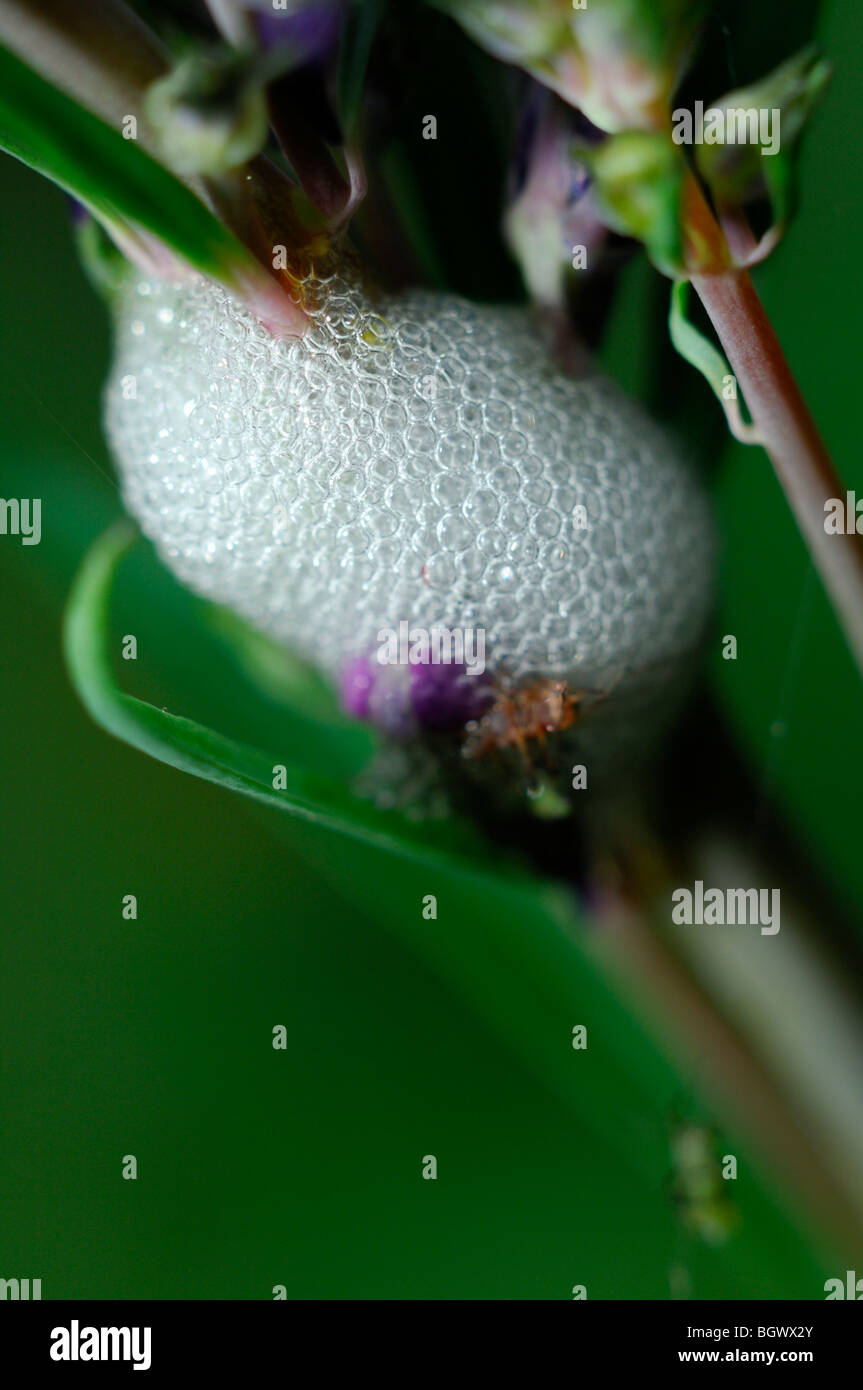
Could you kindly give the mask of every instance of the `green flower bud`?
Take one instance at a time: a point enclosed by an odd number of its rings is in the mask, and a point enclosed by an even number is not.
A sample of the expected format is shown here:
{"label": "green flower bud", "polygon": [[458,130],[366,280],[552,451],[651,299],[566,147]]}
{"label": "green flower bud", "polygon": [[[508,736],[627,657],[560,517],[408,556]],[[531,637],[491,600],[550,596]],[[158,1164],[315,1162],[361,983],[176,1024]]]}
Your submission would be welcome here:
{"label": "green flower bud", "polygon": [[610,133],[631,129],[660,129],[666,125],[668,104],[706,8],[705,0],[435,0],[438,6],[458,21],[480,44],[505,61],[519,64],[573,105],[579,107],[593,124]]}
{"label": "green flower bud", "polygon": [[268,118],[263,89],[235,59],[195,54],[183,60],[165,77],[149,87],[146,102],[147,115],[166,163],[179,175],[215,176],[247,162],[263,148],[267,138]]}

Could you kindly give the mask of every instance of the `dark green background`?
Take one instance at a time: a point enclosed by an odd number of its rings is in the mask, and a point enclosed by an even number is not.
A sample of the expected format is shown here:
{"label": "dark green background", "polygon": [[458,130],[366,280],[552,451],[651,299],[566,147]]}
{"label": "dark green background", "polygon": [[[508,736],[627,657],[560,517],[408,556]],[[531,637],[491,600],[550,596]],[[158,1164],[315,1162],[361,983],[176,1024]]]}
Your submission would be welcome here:
{"label": "dark green background", "polygon": [[[0,258],[5,348],[0,383],[0,495],[43,498],[43,541],[37,549],[0,537],[0,608],[3,634],[2,789],[0,1276],[42,1278],[44,1297],[268,1298],[279,1283],[295,1298],[567,1298],[577,1282],[594,1298],[667,1298],[670,1263],[686,1262],[696,1297],[818,1297],[835,1260],[797,1214],[791,1219],[739,1141],[741,1229],[724,1250],[712,1253],[683,1238],[669,1197],[668,1126],[695,1083],[686,1058],[668,1064],[577,946],[555,937],[541,966],[551,976],[557,951],[572,954],[568,994],[548,1004],[529,981],[520,1000],[516,963],[534,924],[477,882],[413,865],[267,812],[137,755],[92,726],[71,692],[59,649],[62,605],[85,548],[120,509],[99,427],[99,393],[109,354],[107,316],[78,271],[61,195],[10,160],[2,160]],[[730,447],[716,488],[725,540],[721,630],[738,634],[741,660],[715,664],[714,683],[757,778],[765,772],[826,880],[852,913],[859,909],[860,687],[819,591],[800,617],[807,561],[764,457]],[[863,485],[859,446],[859,255],[861,212],[859,101],[860,13],[852,0],[826,7],[822,35],[839,71],[804,152],[802,214],[774,262],[758,276],[767,304],[845,477]],[[115,630],[137,634],[140,660],[124,682],[159,703],[291,757],[303,737],[289,717],[245,680],[224,646],[204,630],[199,610],[142,550],[122,570]],[[632,324],[654,301],[648,276],[633,268],[612,325],[608,360],[643,394],[661,350]],[[592,1027],[589,1053],[573,1054],[567,1035],[576,1021]],[[721,420],[693,382],[705,429],[715,440]],[[778,753],[766,733],[778,716],[790,732]],[[438,894],[439,922],[422,921],[423,894]],[[123,894],[138,895],[138,921],[121,920]],[[421,1180],[422,1156],[437,1155],[439,1181]],[[121,1180],[122,1155],[138,1157],[138,1181]],[[558,1058],[544,1079],[530,1058],[545,1051]],[[783,6],[774,6],[774,42],[783,57]],[[273,1025],[288,1027],[288,1051],[272,1050]],[[349,754],[332,744],[333,771]]]}

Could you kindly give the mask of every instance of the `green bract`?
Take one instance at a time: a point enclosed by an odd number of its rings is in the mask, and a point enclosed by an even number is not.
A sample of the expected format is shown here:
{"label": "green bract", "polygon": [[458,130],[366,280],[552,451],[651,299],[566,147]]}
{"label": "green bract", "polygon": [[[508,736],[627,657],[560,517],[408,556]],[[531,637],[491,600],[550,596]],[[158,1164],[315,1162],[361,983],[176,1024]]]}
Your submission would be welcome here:
{"label": "green bract", "polygon": [[520,64],[573,105],[578,106],[594,124],[608,133],[634,128],[655,129],[664,125],[664,111],[707,8],[705,0],[540,0],[434,0],[438,7],[450,13],[474,38],[501,59]]}

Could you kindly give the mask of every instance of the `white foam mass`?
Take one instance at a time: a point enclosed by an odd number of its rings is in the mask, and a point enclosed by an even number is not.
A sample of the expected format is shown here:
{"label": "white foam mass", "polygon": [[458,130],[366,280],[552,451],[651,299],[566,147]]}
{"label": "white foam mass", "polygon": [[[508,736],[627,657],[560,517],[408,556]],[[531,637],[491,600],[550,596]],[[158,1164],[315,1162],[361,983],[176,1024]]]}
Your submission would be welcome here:
{"label": "white foam mass", "polygon": [[132,279],[117,304],[115,360],[106,391],[106,424],[128,506],[173,572],[196,592],[226,605],[336,679],[350,656],[377,648],[377,633],[407,620],[414,625],[483,628],[489,665],[505,661],[512,674],[561,675],[580,688],[615,686],[615,699],[667,690],[702,633],[710,601],[712,541],[706,499],[668,438],[612,382],[600,375],[574,383],[552,364],[524,309],[480,306],[437,292],[416,291],[371,302],[351,276],[333,275],[324,285],[304,338],[277,342],[227,291],[201,279],[182,286]]}

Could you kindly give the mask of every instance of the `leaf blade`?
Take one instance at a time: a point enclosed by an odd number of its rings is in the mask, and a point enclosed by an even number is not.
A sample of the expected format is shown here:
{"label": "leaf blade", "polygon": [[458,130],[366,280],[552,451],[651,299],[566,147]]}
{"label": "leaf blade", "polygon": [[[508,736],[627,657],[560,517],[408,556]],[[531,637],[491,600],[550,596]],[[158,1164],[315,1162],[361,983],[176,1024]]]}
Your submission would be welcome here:
{"label": "leaf blade", "polygon": [[132,235],[144,228],[196,269],[227,284],[235,285],[243,274],[258,273],[260,268],[246,248],[185,185],[143,150],[44,79],[0,45],[0,147],[75,196],[107,226],[117,225]]}
{"label": "leaf blade", "polygon": [[[95,721],[115,737],[163,763],[316,824],[362,840],[383,850],[435,864],[449,864],[473,871],[473,855],[482,855],[483,843],[470,827],[454,821],[415,824],[399,812],[383,811],[354,795],[347,786],[301,769],[273,762],[272,755],[224,736],[189,719],[168,713],[119,690],[112,671],[106,635],[110,594],[117,566],[134,539],[136,529],[125,519],[109,529],[91,547],[74,584],[66,610],[63,638],[66,663],[76,692]],[[286,766],[284,792],[273,788],[273,766]]]}

